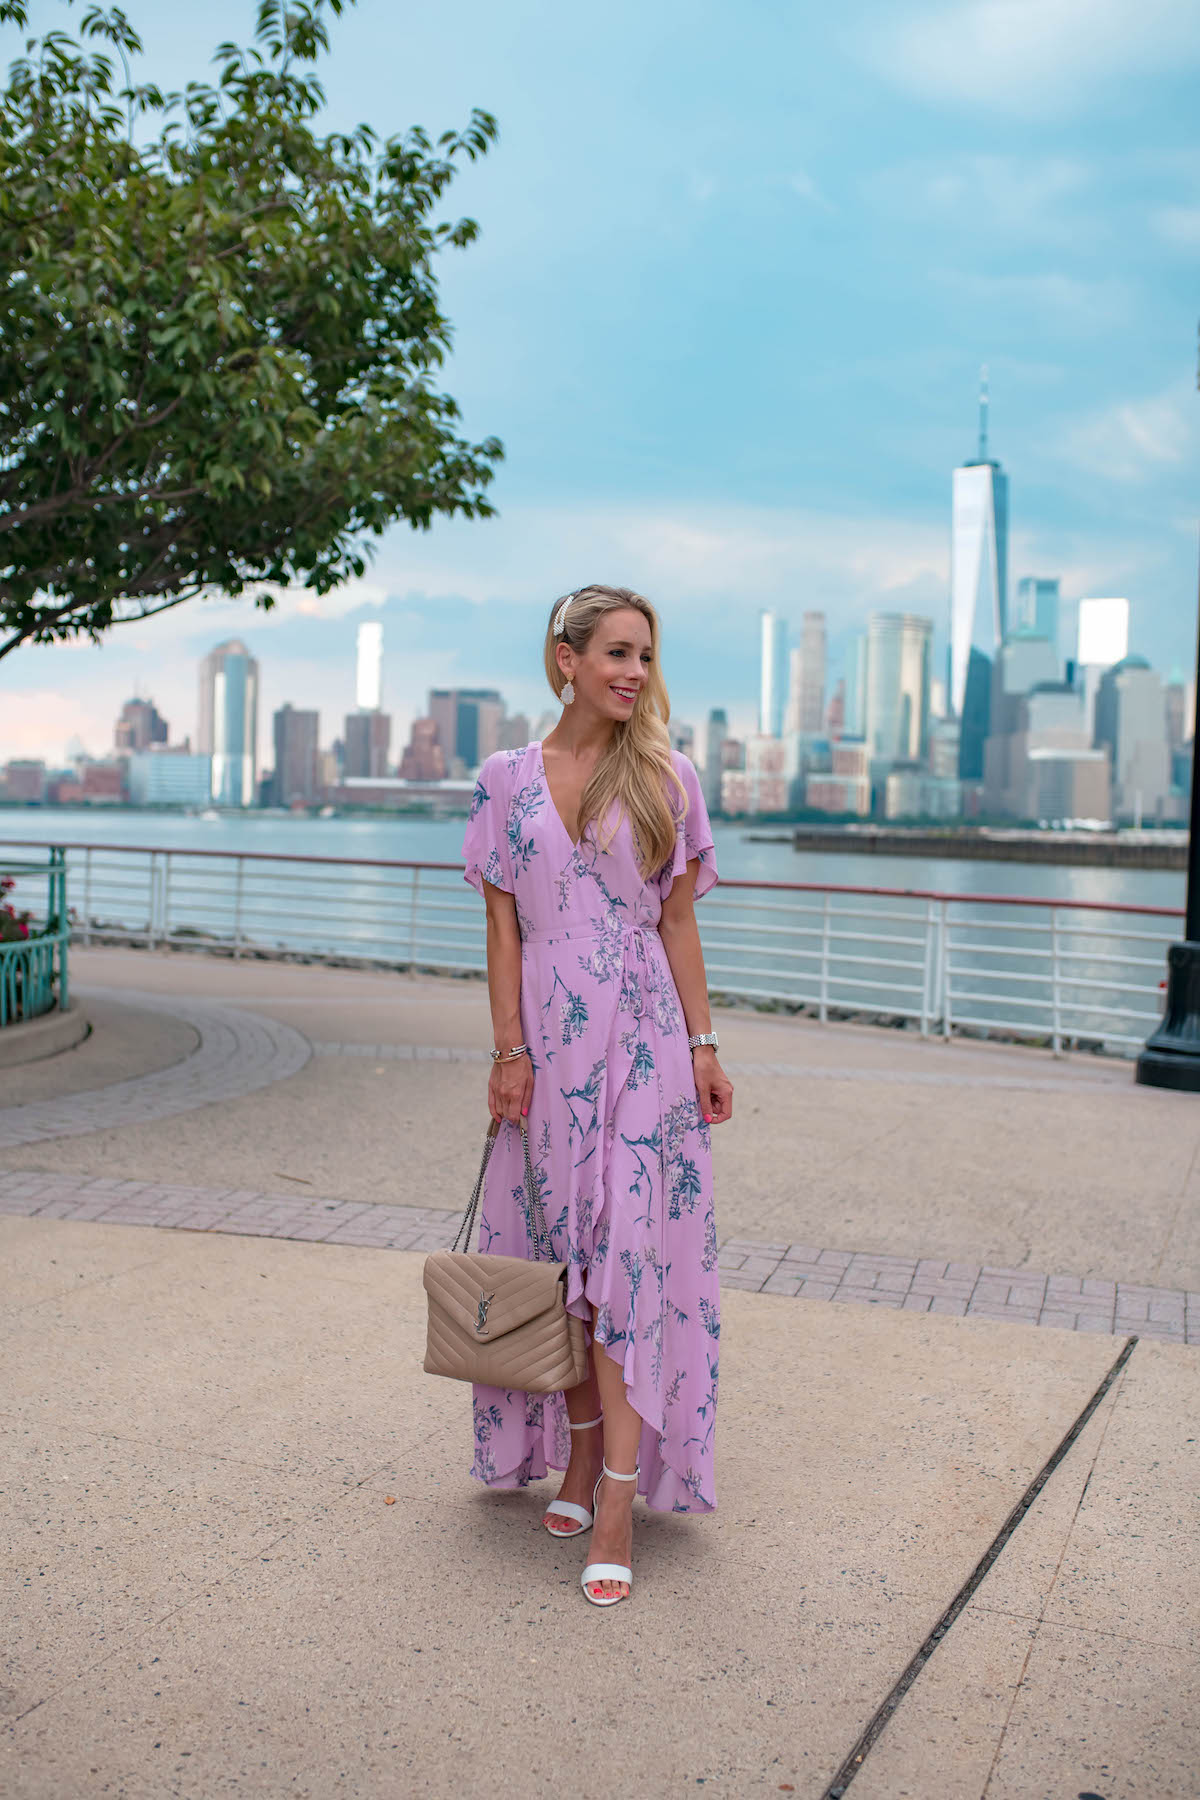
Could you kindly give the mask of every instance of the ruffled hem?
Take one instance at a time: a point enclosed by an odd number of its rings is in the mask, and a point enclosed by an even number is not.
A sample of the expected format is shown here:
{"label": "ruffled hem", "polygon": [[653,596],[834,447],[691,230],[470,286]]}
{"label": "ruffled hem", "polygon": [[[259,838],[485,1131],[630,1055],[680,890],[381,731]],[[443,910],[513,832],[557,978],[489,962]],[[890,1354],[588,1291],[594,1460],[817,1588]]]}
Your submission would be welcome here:
{"label": "ruffled hem", "polygon": [[[561,1392],[539,1396],[476,1385],[472,1389],[476,1452],[469,1474],[490,1488],[502,1491],[517,1490],[547,1476],[551,1469],[564,1471],[570,1456],[570,1442],[565,1401]],[[505,1414],[519,1409],[525,1412],[524,1423],[516,1428],[521,1455],[502,1469],[496,1468],[490,1427],[500,1431],[509,1421]],[[541,1410],[541,1422],[530,1422],[531,1411]],[[513,1435],[510,1427],[505,1439]]]}
{"label": "ruffled hem", "polygon": [[665,1432],[664,1412],[657,1385],[647,1364],[655,1348],[631,1332],[628,1289],[622,1278],[610,1274],[607,1260],[583,1274],[574,1266],[569,1272],[568,1308],[580,1318],[595,1310],[597,1339],[611,1360],[621,1368],[628,1400],[643,1422],[638,1458],[639,1472],[638,1491],[652,1510],[708,1514],[717,1508],[711,1482],[689,1457],[685,1446],[674,1443]]}
{"label": "ruffled hem", "polygon": [[715,861],[715,848],[710,837],[705,834],[707,841],[696,844],[687,842],[684,837],[678,838],[670,866],[665,866],[659,880],[660,897],[665,901],[677,876],[684,874],[689,861],[698,857],[700,862],[693,894],[694,901],[704,897],[716,884],[718,877]]}

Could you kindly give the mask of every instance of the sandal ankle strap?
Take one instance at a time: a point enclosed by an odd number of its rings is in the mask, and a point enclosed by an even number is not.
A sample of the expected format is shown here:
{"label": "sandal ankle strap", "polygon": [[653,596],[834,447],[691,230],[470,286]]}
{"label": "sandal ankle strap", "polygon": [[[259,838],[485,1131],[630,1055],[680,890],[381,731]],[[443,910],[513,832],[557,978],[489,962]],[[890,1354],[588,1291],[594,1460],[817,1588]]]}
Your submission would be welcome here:
{"label": "sandal ankle strap", "polygon": [[611,1478],[628,1482],[638,1480],[640,1473],[640,1467],[635,1467],[633,1474],[623,1474],[612,1470],[602,1458],[602,1468],[603,1474]]}
{"label": "sandal ankle strap", "polygon": [[591,1428],[603,1424],[603,1416],[594,1420],[580,1423],[576,1423],[568,1421],[568,1429],[573,1432]]}

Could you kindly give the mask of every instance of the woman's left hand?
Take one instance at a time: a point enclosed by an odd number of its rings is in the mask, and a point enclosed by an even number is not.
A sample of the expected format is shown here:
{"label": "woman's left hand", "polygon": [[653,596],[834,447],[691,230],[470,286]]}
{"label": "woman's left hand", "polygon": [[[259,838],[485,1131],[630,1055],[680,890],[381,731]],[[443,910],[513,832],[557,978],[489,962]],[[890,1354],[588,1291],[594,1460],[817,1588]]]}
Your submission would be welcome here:
{"label": "woman's left hand", "polygon": [[694,1078],[702,1116],[707,1124],[718,1124],[728,1120],[732,1113],[733,1085],[721,1068],[714,1050],[709,1046],[698,1046],[693,1053]]}

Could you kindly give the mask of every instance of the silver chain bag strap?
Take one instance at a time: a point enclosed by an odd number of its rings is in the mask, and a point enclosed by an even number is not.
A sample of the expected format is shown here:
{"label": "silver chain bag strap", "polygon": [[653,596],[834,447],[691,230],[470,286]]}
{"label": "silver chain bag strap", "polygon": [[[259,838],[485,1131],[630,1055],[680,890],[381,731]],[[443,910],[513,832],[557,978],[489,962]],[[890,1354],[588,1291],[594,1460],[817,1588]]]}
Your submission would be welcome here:
{"label": "silver chain bag strap", "polygon": [[550,1394],[576,1386],[587,1377],[588,1358],[584,1322],[566,1311],[567,1264],[552,1261],[552,1245],[531,1160],[526,1124],[521,1122],[528,1227],[534,1252],[531,1259],[471,1251],[470,1244],[488,1165],[500,1126],[495,1120],[489,1123],[479,1173],[452,1248],[429,1254],[424,1265],[423,1281],[428,1303],[427,1347],[423,1367],[429,1373],[508,1390]]}

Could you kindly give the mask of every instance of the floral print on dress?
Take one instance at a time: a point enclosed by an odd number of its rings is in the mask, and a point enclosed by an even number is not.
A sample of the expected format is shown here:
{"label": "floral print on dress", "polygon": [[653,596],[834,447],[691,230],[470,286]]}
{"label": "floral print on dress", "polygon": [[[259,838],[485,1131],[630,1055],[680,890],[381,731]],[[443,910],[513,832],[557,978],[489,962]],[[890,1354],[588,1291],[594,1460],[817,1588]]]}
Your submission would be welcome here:
{"label": "floral print on dress", "polygon": [[[667,796],[678,817],[674,852],[657,876],[643,880],[627,819],[602,850],[611,819],[573,844],[549,795],[540,743],[488,757],[479,774],[464,839],[465,878],[482,896],[485,881],[514,894],[522,945],[521,1030],[534,1055],[534,1083],[527,1124],[534,1173],[556,1257],[567,1265],[569,1308],[594,1326],[596,1340],[621,1367],[630,1401],[643,1420],[639,1488],[651,1506],[665,1511],[709,1511],[715,1504],[713,1461],[720,1322],[710,1134],[699,1111],[682,1007],[657,927],[664,899],[690,859],[699,861],[695,893],[700,898],[718,879],[711,833],[697,774],[686,756],[670,753],[688,802],[684,810],[672,783]],[[473,1396],[476,1477],[495,1488],[520,1487],[566,1465],[571,1450],[562,1395],[535,1397],[478,1386]],[[520,1132],[505,1123],[489,1161],[481,1210],[480,1245],[498,1254],[531,1255]]]}

